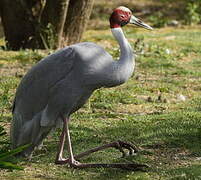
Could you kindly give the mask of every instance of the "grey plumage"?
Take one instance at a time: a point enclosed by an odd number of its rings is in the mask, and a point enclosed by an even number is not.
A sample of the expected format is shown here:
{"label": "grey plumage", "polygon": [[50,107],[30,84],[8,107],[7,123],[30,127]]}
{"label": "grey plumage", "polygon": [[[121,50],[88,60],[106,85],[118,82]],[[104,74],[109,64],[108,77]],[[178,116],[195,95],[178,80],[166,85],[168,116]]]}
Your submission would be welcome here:
{"label": "grey plumage", "polygon": [[13,118],[11,132],[11,141],[14,148],[22,144],[32,143],[32,147],[27,154],[30,154],[35,146],[39,145],[44,138],[52,128],[61,123],[60,115],[68,116],[80,108],[90,96],[95,89],[102,87],[112,87],[121,84],[127,80],[120,77],[121,73],[117,66],[117,62],[113,60],[111,56],[101,47],[93,43],[80,43],[62,49],[51,55],[45,58],[35,65],[23,78],[17,90],[13,110]]}

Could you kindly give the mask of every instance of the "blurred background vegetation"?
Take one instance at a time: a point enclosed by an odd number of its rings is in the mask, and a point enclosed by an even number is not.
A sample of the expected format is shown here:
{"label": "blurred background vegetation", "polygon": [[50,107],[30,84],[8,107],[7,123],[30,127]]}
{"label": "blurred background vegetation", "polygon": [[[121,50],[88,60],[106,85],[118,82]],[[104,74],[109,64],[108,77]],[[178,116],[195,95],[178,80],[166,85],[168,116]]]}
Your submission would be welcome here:
{"label": "blurred background vegetation", "polygon": [[[78,42],[81,40],[83,33],[86,28],[91,29],[108,29],[108,18],[112,10],[113,9],[121,5],[128,7],[139,17],[152,24],[152,26],[158,28],[168,26],[193,25],[200,24],[201,20],[201,0],[140,0],[136,1],[132,0],[122,0],[110,1],[104,0],[100,1],[88,0],[80,0],[76,1],[70,0],[60,0],[54,3],[50,1],[46,0],[35,1],[35,0],[28,1],[24,0],[19,3],[17,0],[11,1],[2,0],[0,3],[0,12],[3,22],[1,20],[0,29],[0,37],[3,37],[6,33],[7,48],[15,49],[26,48],[56,48]],[[68,12],[64,19],[62,15],[66,13],[62,8]],[[23,16],[16,15],[23,11]],[[11,28],[15,29],[13,32]],[[26,15],[26,21],[24,18]],[[3,27],[4,25],[4,33],[3,31]],[[88,23],[89,16],[90,18]],[[63,26],[61,27],[62,22]]]}

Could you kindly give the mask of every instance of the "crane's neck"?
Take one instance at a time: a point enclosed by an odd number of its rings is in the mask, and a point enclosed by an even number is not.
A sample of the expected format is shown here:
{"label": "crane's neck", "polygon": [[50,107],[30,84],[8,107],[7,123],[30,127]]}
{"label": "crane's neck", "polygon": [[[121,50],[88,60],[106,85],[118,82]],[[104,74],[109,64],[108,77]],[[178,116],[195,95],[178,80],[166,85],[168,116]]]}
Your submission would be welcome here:
{"label": "crane's neck", "polygon": [[119,80],[123,82],[122,83],[126,81],[132,74],[133,73],[135,64],[133,51],[128,41],[125,37],[123,32],[121,28],[113,28],[111,29],[112,33],[118,42],[120,47],[120,56],[119,60],[115,62],[116,70],[116,75]]}
{"label": "crane's neck", "polygon": [[119,61],[121,61],[121,62],[133,60],[132,57],[133,59],[133,52],[131,47],[128,41],[125,37],[123,32],[121,28],[112,28],[111,30],[113,35],[119,44],[120,48],[120,57]]}

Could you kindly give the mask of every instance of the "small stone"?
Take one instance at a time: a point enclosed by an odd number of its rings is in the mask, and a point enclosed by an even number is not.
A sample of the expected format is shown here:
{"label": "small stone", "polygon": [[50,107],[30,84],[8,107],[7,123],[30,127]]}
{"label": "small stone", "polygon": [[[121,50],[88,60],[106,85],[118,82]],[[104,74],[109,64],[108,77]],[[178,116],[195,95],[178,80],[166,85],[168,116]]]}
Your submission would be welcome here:
{"label": "small stone", "polygon": [[171,51],[169,49],[167,49],[165,50],[166,54],[169,54],[167,55],[171,54]]}
{"label": "small stone", "polygon": [[168,24],[170,26],[176,26],[174,27],[179,26],[179,21],[175,20],[170,21]]}
{"label": "small stone", "polygon": [[135,78],[136,80],[140,80],[140,76],[138,74]]}
{"label": "small stone", "polygon": [[184,95],[180,94],[178,94],[177,97],[178,100],[181,101],[186,101],[186,97]]}
{"label": "small stone", "polygon": [[164,98],[163,101],[163,103],[169,103],[168,99]]}
{"label": "small stone", "polygon": [[149,96],[147,99],[148,102],[153,102],[152,98]]}
{"label": "small stone", "polygon": [[201,157],[197,157],[196,159],[197,161],[201,161]]}

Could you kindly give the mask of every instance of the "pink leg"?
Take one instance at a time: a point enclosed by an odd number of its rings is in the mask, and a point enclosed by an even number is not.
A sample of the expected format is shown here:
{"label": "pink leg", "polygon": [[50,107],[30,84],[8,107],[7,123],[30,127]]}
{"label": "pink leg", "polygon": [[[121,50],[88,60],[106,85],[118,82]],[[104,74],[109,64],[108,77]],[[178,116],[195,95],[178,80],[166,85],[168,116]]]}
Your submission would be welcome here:
{"label": "pink leg", "polygon": [[[63,118],[63,126],[62,133],[60,137],[59,148],[56,158],[55,163],[58,164],[64,164],[68,163],[71,164],[75,164],[80,163],[75,160],[73,155],[71,143],[69,130],[68,125],[68,123],[69,119],[67,118]],[[67,144],[68,151],[69,155],[69,158],[67,159],[63,158],[63,152],[65,140],[66,140]],[[67,135],[67,139],[66,137]]]}
{"label": "pink leg", "polygon": [[65,164],[66,163],[66,159],[64,158],[63,157],[63,151],[66,135],[66,126],[64,122],[63,126],[62,133],[60,137],[59,146],[58,152],[56,158],[55,163],[58,164]]}

